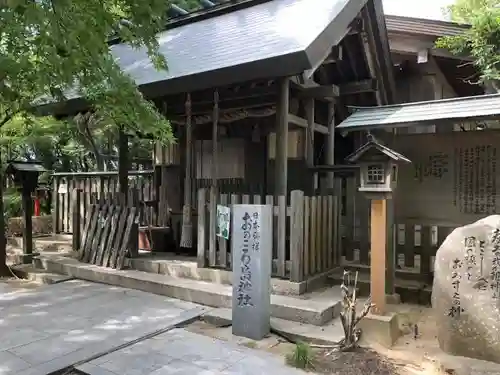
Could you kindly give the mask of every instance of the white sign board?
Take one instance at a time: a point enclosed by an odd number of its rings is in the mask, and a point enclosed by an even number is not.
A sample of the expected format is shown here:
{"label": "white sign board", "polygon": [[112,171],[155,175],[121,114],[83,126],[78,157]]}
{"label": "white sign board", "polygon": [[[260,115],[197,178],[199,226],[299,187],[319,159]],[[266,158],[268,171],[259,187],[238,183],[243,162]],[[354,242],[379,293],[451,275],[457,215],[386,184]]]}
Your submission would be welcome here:
{"label": "white sign board", "polygon": [[225,238],[226,240],[229,239],[230,227],[230,208],[226,206],[221,205],[217,205],[217,220],[216,235],[219,237]]}
{"label": "white sign board", "polygon": [[68,188],[67,184],[63,183],[59,185],[58,189],[58,193],[61,194],[67,194],[68,192]]}

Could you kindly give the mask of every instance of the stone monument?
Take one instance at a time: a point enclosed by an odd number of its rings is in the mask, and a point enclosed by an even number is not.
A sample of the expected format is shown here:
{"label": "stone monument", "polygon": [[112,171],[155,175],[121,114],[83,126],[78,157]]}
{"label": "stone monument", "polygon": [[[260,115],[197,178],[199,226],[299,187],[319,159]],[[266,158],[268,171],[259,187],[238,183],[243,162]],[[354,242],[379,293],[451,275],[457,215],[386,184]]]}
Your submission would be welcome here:
{"label": "stone monument", "polygon": [[260,340],[270,332],[270,303],[271,285],[270,281],[272,260],[272,230],[273,224],[272,217],[272,205],[233,205],[231,229],[232,229],[231,244],[233,276],[232,319],[232,331],[234,335],[241,336],[256,340]]}
{"label": "stone monument", "polygon": [[432,294],[432,303],[437,321],[437,335],[441,349],[450,354],[497,362],[500,363],[500,215],[493,215],[466,226],[455,229],[446,239],[438,249],[435,260],[434,279]]}

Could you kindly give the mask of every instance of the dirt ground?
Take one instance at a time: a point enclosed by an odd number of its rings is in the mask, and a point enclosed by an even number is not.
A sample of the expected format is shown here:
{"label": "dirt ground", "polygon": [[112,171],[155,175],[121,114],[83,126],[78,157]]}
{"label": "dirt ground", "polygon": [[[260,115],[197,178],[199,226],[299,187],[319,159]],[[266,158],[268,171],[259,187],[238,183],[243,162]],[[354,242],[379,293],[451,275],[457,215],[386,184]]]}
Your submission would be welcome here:
{"label": "dirt ground", "polygon": [[[324,348],[317,348],[313,347],[311,361],[307,371],[319,374],[366,375],[409,375],[410,373],[400,371],[401,365],[392,360],[387,356],[369,348],[361,348],[355,352],[335,353],[325,356],[332,350]],[[241,337],[233,336],[231,332],[231,327],[216,327],[202,321],[198,321],[185,328],[188,330],[223,340],[235,342],[240,345],[255,349],[267,351],[274,354],[282,356],[284,361],[295,350],[295,345],[278,336],[272,334],[260,341],[255,341]]]}
{"label": "dirt ground", "polygon": [[[355,352],[341,353],[336,353],[326,356],[324,355],[332,350],[313,348],[314,356],[309,371],[318,374],[363,375],[500,375],[500,365],[487,362],[445,355],[439,348],[436,335],[436,323],[430,308],[414,305],[400,304],[391,307],[393,311],[398,312],[400,327],[403,334],[390,350],[374,343],[365,343],[361,349]],[[231,332],[231,327],[216,327],[201,321],[197,321],[186,328],[189,330],[216,338],[235,342],[248,347],[266,351],[283,356],[283,360],[294,351],[295,345],[288,342],[283,338],[273,335],[259,341],[233,336]],[[415,338],[415,325],[417,325],[417,335]]]}

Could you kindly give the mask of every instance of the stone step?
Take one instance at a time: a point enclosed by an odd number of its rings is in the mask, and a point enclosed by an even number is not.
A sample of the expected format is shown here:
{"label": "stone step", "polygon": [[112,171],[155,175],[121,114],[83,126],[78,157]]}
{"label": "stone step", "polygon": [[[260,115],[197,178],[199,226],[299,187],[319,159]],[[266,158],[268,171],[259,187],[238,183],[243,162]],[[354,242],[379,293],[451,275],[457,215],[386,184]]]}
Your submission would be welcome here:
{"label": "stone step", "polygon": [[[126,258],[126,264],[127,268],[145,272],[170,276],[176,278],[185,278],[194,280],[226,285],[232,285],[232,272],[228,270],[211,268],[198,268],[196,260],[191,257],[166,255],[158,254],[142,254],[137,258]],[[319,287],[323,286],[327,276],[321,275],[320,276],[300,283],[276,278],[271,279],[272,292],[275,294],[286,295],[300,295]]]}
{"label": "stone step", "polygon": [[25,279],[40,284],[54,284],[66,281],[73,279],[73,277],[56,273],[50,272],[44,271],[46,270],[36,268],[29,264],[24,265],[20,264],[18,265],[14,265],[10,267],[13,273],[21,279]]}
{"label": "stone step", "polygon": [[[182,278],[177,278],[166,275],[143,272],[135,270],[116,270],[82,263],[74,259],[55,254],[43,254],[34,259],[35,267],[45,270],[74,277],[80,279],[135,289],[214,307],[230,308],[232,303],[232,286]],[[297,296],[271,295],[271,315],[277,318],[319,326],[323,325],[340,315],[341,307],[341,296],[336,289],[329,289],[321,292],[315,292]]]}
{"label": "stone step", "polygon": [[[344,332],[341,324],[340,319],[336,319],[323,326],[311,325],[311,324],[292,322],[292,321],[271,317],[271,329],[272,333],[279,335],[290,341],[296,342],[300,341],[318,345],[334,345],[344,338]],[[227,308],[216,308],[208,311],[202,315],[202,319],[208,323],[220,327],[232,324],[232,310]]]}

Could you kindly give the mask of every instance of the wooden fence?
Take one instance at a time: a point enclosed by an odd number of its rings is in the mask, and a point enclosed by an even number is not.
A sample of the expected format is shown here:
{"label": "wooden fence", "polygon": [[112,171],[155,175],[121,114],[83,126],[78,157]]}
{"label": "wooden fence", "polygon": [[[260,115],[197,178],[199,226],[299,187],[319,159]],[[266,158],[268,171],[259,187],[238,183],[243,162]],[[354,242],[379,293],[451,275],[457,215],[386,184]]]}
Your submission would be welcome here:
{"label": "wooden fence", "polygon": [[217,204],[227,205],[238,204],[264,204],[272,205],[274,214],[273,227],[273,260],[272,271],[274,277],[288,278],[296,283],[305,280],[309,277],[331,270],[340,263],[340,209],[337,197],[331,195],[306,197],[302,191],[292,191],[290,197],[290,205],[287,206],[285,197],[281,196],[276,199],[272,196],[263,197],[259,195],[219,194],[216,202],[210,202],[208,190],[204,189],[198,189],[198,233],[197,237],[198,249],[198,265],[231,269],[231,239],[227,240],[215,236],[216,223],[211,221],[216,215],[210,215],[210,209],[216,209]]}
{"label": "wooden fence", "polygon": [[[78,172],[74,173],[53,173],[53,195],[52,204],[53,228],[55,233],[72,233],[72,212],[73,208],[72,201],[72,193],[74,189],[78,189],[82,191],[82,206],[85,211],[91,205],[103,200],[111,201],[119,193],[118,172]],[[153,171],[129,171],[129,191],[128,200],[139,209],[141,225],[154,225],[156,219],[154,216],[154,210],[150,206],[155,199],[155,186],[153,182]]]}
{"label": "wooden fence", "polygon": [[[73,217],[73,226],[75,229],[73,236],[73,250],[77,251],[79,255],[79,259],[84,262],[106,267],[121,269],[124,267],[126,256],[136,257],[138,254],[138,233],[139,229],[138,224],[137,209],[134,207],[128,207],[118,202],[107,202],[104,204],[96,204],[90,206],[86,216],[83,216],[76,206]],[[75,198],[75,202],[79,203],[80,190],[75,189],[73,194]]]}
{"label": "wooden fence", "polygon": [[[404,223],[394,225],[393,238],[393,246],[395,250],[395,262],[396,276],[403,279],[408,279],[427,283],[432,281],[434,260],[437,250],[446,238],[456,227],[445,226],[427,225]],[[370,262],[370,254],[369,243],[363,246],[358,241],[356,246],[346,246],[342,264],[352,267],[365,268],[369,268]]]}

